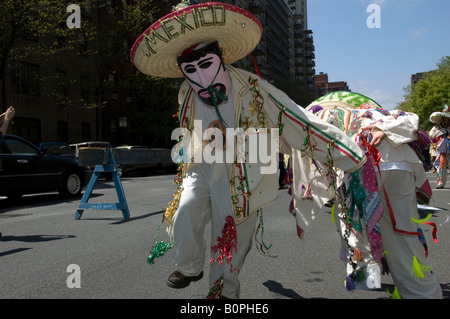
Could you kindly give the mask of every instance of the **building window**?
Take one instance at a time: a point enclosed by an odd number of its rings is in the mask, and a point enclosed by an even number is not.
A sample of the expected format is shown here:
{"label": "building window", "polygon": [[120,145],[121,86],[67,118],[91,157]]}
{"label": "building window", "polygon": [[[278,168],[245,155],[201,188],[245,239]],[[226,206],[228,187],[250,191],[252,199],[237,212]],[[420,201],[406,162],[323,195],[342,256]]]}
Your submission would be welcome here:
{"label": "building window", "polygon": [[90,123],[82,123],[82,141],[90,141],[91,139],[91,127]]}
{"label": "building window", "polygon": [[33,64],[21,62],[15,62],[13,66],[12,76],[12,80],[13,92],[18,94],[22,94],[34,96],[40,96],[40,73],[39,66]]}
{"label": "building window", "polygon": [[22,137],[34,143],[39,143],[41,140],[41,124],[39,119],[19,117],[14,117],[14,124],[11,128],[11,133]]}
{"label": "building window", "polygon": [[122,14],[123,18],[127,18],[128,16],[127,10],[128,2],[127,0],[122,0],[121,3]]}
{"label": "building window", "polygon": [[57,83],[56,85],[57,97],[58,97],[60,101],[62,101],[68,98],[68,93],[67,76],[66,72],[61,70],[56,70],[56,79]]}
{"label": "building window", "polygon": [[107,0],[106,3],[107,8],[107,12],[110,14],[114,14],[115,12],[114,0]]}
{"label": "building window", "polygon": [[82,56],[87,57],[89,52],[88,43],[88,41],[85,35],[83,33],[81,36],[80,34],[79,49],[79,54]]}
{"label": "building window", "polygon": [[124,38],[123,41],[123,51],[124,57],[126,61],[130,61],[131,63],[130,53],[130,49],[131,49],[129,44],[129,40],[126,38]]}
{"label": "building window", "polygon": [[59,141],[65,142],[68,141],[68,122],[66,121],[58,121],[58,137]]}
{"label": "building window", "polygon": [[80,97],[83,102],[87,104],[90,103],[91,103],[90,86],[90,81],[89,77],[85,76],[82,76],[80,82],[81,80],[80,86],[81,88],[80,93]]}
{"label": "building window", "polygon": [[107,39],[107,46],[108,54],[109,56],[113,56],[115,51],[115,47],[114,38],[113,36],[108,36]]}

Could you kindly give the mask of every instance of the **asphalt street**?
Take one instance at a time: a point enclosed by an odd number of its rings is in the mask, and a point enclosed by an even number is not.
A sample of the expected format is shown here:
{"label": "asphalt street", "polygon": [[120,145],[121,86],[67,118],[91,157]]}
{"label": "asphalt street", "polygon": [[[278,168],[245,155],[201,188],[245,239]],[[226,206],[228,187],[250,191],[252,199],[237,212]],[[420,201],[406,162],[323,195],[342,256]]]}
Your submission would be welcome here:
{"label": "asphalt street", "polygon": [[[177,290],[167,287],[165,281],[173,270],[171,251],[151,265],[146,262],[158,226],[162,218],[162,214],[175,189],[172,175],[156,175],[145,177],[135,176],[121,179],[132,217],[124,222],[121,211],[86,210],[80,220],[75,220],[75,213],[81,198],[70,200],[61,199],[55,192],[22,197],[18,203],[0,197],[0,231],[3,235],[0,245],[0,298],[24,299],[200,299],[206,296],[208,289],[208,263],[205,264],[205,278],[185,289]],[[386,290],[394,290],[391,276],[383,276],[381,290],[347,292],[344,286],[345,270],[343,263],[339,259],[340,241],[328,209],[324,210],[307,229],[303,241],[297,237],[293,215],[288,214],[289,196],[286,190],[279,190],[279,200],[264,210],[264,241],[272,246],[271,251],[272,257],[263,256],[253,247],[240,274],[242,299],[389,299]],[[450,184],[443,190],[434,190],[433,206],[444,208],[449,211],[434,211],[431,220],[438,225],[438,243],[433,243],[431,229],[424,229],[430,250],[429,260],[441,283],[445,298],[450,298],[450,267],[448,267],[450,253],[450,196]],[[94,203],[115,203],[117,199],[113,182],[99,181],[89,202]],[[435,176],[430,173],[430,181],[435,189]],[[161,239],[168,241],[163,227],[161,231]]]}

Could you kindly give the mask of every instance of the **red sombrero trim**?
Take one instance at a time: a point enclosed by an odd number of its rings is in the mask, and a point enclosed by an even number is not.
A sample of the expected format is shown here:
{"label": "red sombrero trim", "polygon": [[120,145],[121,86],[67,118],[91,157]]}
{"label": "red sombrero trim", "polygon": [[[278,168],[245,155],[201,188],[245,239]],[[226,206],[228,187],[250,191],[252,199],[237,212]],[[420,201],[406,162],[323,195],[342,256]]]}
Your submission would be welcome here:
{"label": "red sombrero trim", "polygon": [[[189,29],[194,27],[185,23],[185,16],[190,13],[194,13],[194,19],[202,14],[201,12],[206,8],[224,7],[225,11],[231,11],[242,15],[250,19],[259,25],[261,32],[264,30],[260,22],[255,16],[241,8],[231,5],[222,3],[210,2],[212,3],[207,3],[192,5],[184,9],[173,12],[169,14],[158,20],[147,29],[135,42],[131,49],[131,58],[134,63],[134,57],[137,49],[145,38],[149,36],[153,33],[162,41],[167,42],[167,39],[161,37],[155,31],[161,28],[165,29],[165,24],[170,21],[177,20],[181,25],[182,29]],[[200,22],[196,21],[195,29],[196,28],[200,27],[199,23]],[[165,32],[165,34],[170,33],[171,32]]]}

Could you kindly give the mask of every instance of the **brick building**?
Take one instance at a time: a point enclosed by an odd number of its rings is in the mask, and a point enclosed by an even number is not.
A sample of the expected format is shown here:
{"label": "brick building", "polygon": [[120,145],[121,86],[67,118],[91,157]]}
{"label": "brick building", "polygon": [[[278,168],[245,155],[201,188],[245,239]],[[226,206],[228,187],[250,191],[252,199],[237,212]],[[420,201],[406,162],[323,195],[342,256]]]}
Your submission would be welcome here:
{"label": "brick building", "polygon": [[318,96],[322,96],[328,93],[338,91],[351,91],[346,81],[329,82],[328,75],[328,74],[321,72],[319,74],[315,75],[315,84],[317,88],[318,92]]}

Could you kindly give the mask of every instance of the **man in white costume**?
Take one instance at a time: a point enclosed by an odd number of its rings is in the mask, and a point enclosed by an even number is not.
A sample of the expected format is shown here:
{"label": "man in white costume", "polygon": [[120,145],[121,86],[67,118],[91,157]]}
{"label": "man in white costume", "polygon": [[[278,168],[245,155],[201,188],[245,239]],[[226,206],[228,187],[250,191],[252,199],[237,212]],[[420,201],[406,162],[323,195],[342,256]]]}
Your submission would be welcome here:
{"label": "man in white costume", "polygon": [[432,140],[436,146],[436,159],[433,164],[436,169],[438,177],[437,182],[437,189],[443,189],[447,181],[447,172],[448,166],[450,159],[450,113],[448,105],[445,105],[444,109],[440,112],[435,112],[431,114],[430,119],[431,122],[435,123],[434,129],[430,132],[430,136]]}
{"label": "man in white costume", "polygon": [[[262,217],[262,208],[277,199],[278,189],[278,151],[291,155],[291,148],[298,149],[301,155],[323,163],[323,174],[333,175],[333,167],[339,168],[342,172],[351,173],[360,170],[366,161],[365,153],[345,134],[333,126],[322,121],[293,102],[288,96],[254,74],[231,66],[235,62],[250,54],[258,44],[263,28],[256,18],[241,8],[221,3],[208,3],[193,5],[183,2],[170,14],[157,21],[138,38],[131,51],[134,63],[141,72],[157,77],[186,78],[179,90],[179,113],[180,127],[184,129],[183,140],[174,148],[177,156],[182,158],[180,185],[165,214],[169,234],[174,250],[174,271],[166,282],[172,288],[182,288],[203,277],[207,246],[203,237],[206,224],[211,221],[211,265],[208,298],[238,298],[240,290],[238,274],[251,247],[252,239],[258,222]],[[268,145],[269,162],[262,160],[259,147]],[[215,137],[213,142],[205,143],[212,131]],[[161,255],[155,244],[153,257]],[[221,145],[225,152],[221,158]],[[292,161],[300,161],[297,156]]]}
{"label": "man in white costume", "polygon": [[[360,94],[351,92],[334,92],[321,97],[306,108],[322,119],[334,125],[351,137],[367,152],[368,160],[373,163],[373,171],[366,170],[364,178],[364,191],[369,193],[371,187],[377,188],[382,204],[377,207],[376,200],[366,206],[374,205],[373,215],[350,216],[348,212],[352,209],[344,200],[337,203],[344,212],[334,215],[343,240],[343,250],[340,257],[347,263],[347,272],[346,285],[349,290],[380,288],[380,273],[389,271],[396,286],[395,297],[408,298],[442,298],[442,291],[436,276],[426,264],[427,249],[420,223],[417,208],[417,198],[428,204],[432,193],[423,165],[418,156],[409,144],[418,139],[417,135],[419,118],[416,114],[397,110],[389,112],[383,109],[374,101]],[[383,250],[373,249],[374,240],[382,243]]]}

